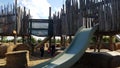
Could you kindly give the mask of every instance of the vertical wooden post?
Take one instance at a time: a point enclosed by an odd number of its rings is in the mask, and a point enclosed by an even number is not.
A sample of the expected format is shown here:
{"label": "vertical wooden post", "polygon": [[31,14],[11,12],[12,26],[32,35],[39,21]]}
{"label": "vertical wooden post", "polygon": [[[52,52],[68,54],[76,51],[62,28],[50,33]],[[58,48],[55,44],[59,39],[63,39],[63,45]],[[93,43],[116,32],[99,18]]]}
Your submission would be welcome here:
{"label": "vertical wooden post", "polygon": [[31,35],[29,36],[30,40],[30,45],[32,49],[31,50],[32,54],[31,52],[31,55],[34,55],[34,45],[31,40],[32,39]]}
{"label": "vertical wooden post", "polygon": [[14,43],[16,46],[17,42],[17,34],[16,30],[13,30],[14,39]]}
{"label": "vertical wooden post", "polygon": [[17,0],[15,0],[15,14],[16,18],[15,25],[15,30],[13,30],[14,38],[14,43],[16,46],[17,40]]}
{"label": "vertical wooden post", "polygon": [[1,43],[3,43],[3,36],[1,36]]}
{"label": "vertical wooden post", "polygon": [[61,36],[61,41],[62,49],[65,49],[66,47],[66,38],[65,40],[66,36],[64,35]]}
{"label": "vertical wooden post", "polygon": [[25,38],[26,37],[22,36],[22,41],[23,45],[25,42]]}
{"label": "vertical wooden post", "polygon": [[51,19],[51,7],[49,7],[49,19]]}
{"label": "vertical wooden post", "polygon": [[99,36],[97,42],[98,40],[98,45],[97,43],[98,46],[97,48],[98,50],[99,53],[100,51],[102,40],[102,36]]}
{"label": "vertical wooden post", "polygon": [[66,36],[67,35],[63,36],[64,42],[64,46],[66,49]]}
{"label": "vertical wooden post", "polygon": [[54,44],[55,45],[56,44],[56,40],[55,36],[53,36]]}
{"label": "vertical wooden post", "polygon": [[[49,21],[51,18],[51,7],[49,7]],[[52,36],[49,40],[49,47],[51,47],[51,42]],[[50,23],[51,23],[51,22],[50,21]]]}
{"label": "vertical wooden post", "polygon": [[52,36],[49,40],[49,47],[51,47],[51,43],[53,42],[51,42]]}
{"label": "vertical wooden post", "polygon": [[60,38],[61,36],[61,46],[63,46],[63,38],[61,34]]}
{"label": "vertical wooden post", "polygon": [[72,37],[73,36],[69,35],[69,43],[71,43],[72,39]]}
{"label": "vertical wooden post", "polygon": [[98,41],[98,36],[96,34],[94,42],[95,45],[94,52],[96,52],[97,48],[98,43],[97,45]]}
{"label": "vertical wooden post", "polygon": [[14,43],[16,46],[17,42],[17,35],[15,35],[14,38]]}
{"label": "vertical wooden post", "polygon": [[32,29],[31,31],[32,27],[32,21],[30,19],[30,24],[29,22],[30,26],[29,33],[30,31],[29,36],[29,40],[32,50],[31,49],[32,52],[32,56],[34,53],[34,45],[31,40],[32,39],[31,35],[32,33]]}
{"label": "vertical wooden post", "polygon": [[15,14],[16,18],[15,25],[15,29],[17,32],[17,0],[15,0]]}
{"label": "vertical wooden post", "polygon": [[114,39],[114,37],[112,36],[110,36],[110,41],[109,42],[110,46],[110,50],[113,51],[115,50]]}

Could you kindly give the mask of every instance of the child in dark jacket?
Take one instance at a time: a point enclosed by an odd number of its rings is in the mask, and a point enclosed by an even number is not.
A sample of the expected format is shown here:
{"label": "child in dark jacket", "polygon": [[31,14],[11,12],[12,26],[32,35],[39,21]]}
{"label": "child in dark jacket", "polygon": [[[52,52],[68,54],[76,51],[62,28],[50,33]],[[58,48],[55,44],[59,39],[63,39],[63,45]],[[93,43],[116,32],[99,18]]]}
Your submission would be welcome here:
{"label": "child in dark jacket", "polygon": [[56,51],[55,45],[52,45],[51,48],[51,56],[54,56],[55,54],[55,49]]}
{"label": "child in dark jacket", "polygon": [[40,48],[40,51],[41,55],[39,56],[43,57],[44,55],[44,46],[43,44]]}

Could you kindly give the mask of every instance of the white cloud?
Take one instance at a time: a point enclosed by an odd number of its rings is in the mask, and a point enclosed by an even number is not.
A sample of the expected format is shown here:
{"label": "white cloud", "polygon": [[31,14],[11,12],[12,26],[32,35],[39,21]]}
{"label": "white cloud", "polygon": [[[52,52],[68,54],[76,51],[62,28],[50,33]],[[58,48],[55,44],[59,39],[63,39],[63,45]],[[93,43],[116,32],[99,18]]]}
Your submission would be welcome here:
{"label": "white cloud", "polygon": [[48,2],[47,0],[18,0],[18,5],[23,6],[24,8],[24,6],[28,9],[30,9],[30,12],[33,18],[48,18],[49,14],[49,7],[51,6]]}
{"label": "white cloud", "polygon": [[60,12],[61,11],[61,7],[54,7],[54,11],[56,12]]}

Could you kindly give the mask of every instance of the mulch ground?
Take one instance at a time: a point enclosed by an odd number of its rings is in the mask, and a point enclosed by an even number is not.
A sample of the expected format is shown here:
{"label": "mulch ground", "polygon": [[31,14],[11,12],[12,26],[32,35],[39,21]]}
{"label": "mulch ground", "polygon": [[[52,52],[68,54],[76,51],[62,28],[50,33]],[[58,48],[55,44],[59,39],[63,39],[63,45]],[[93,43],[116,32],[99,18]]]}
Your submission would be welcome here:
{"label": "mulch ground", "polygon": [[[47,52],[47,51],[46,49],[43,57],[40,57],[40,53],[38,49],[34,54],[35,55],[30,56],[28,64],[29,68],[31,68],[31,67],[41,63],[47,61],[52,58],[55,57],[53,56],[51,56],[51,54]],[[6,58],[0,58],[0,68],[5,68],[6,62]],[[63,51],[56,51],[55,56],[56,56],[58,54]]]}
{"label": "mulch ground", "polygon": [[[50,54],[46,51],[45,50],[44,57],[40,57],[40,53],[38,49],[34,54],[33,56],[30,56],[30,61],[28,63],[29,68],[31,68],[31,67],[41,63],[47,61],[52,58],[54,57],[50,55],[52,54]],[[6,60],[6,58],[0,58],[0,68],[5,68]],[[80,67],[78,63],[76,63],[74,67],[71,68],[79,68]],[[55,56],[63,51],[58,50],[57,52],[56,50]],[[108,52],[110,51],[106,49],[102,49],[104,50],[101,50],[101,52]],[[89,49],[85,52],[93,52],[95,50],[89,50]],[[117,50],[117,52],[120,52],[120,50]],[[81,67],[84,68],[85,68],[85,67]],[[87,68],[88,67],[86,67],[86,68]]]}

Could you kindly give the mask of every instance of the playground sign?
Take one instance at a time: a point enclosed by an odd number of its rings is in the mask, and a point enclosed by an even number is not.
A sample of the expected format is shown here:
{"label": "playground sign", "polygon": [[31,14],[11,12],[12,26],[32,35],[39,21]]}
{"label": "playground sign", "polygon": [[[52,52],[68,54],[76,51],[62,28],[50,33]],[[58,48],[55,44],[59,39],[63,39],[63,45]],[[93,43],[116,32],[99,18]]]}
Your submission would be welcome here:
{"label": "playground sign", "polygon": [[30,34],[37,36],[45,36],[52,35],[52,20],[46,19],[31,19],[29,20],[30,24],[30,29],[29,27],[30,31]]}

